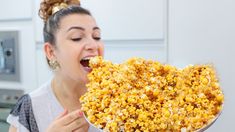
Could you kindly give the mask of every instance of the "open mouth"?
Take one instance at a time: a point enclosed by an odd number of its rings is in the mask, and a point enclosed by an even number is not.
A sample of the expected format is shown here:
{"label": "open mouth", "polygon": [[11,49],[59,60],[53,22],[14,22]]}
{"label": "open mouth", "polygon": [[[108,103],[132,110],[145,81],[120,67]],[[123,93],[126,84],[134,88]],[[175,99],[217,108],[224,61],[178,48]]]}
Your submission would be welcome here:
{"label": "open mouth", "polygon": [[82,66],[86,68],[91,68],[89,66],[89,62],[90,58],[83,58],[80,62]]}

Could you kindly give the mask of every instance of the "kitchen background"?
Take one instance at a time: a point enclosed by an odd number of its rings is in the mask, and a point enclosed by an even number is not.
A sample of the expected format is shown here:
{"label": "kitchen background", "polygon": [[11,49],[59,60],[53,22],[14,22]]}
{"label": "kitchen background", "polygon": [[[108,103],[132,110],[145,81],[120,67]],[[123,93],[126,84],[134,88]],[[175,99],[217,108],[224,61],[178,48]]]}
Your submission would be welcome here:
{"label": "kitchen background", "polygon": [[[121,62],[133,56],[143,57],[147,59],[152,59],[171,64],[182,68],[189,64],[210,63],[215,65],[225,96],[225,103],[223,113],[213,126],[206,131],[211,132],[219,132],[223,131],[230,132],[234,131],[235,107],[235,92],[234,88],[235,74],[235,59],[233,59],[235,55],[235,0],[137,0],[82,0],[82,6],[88,8],[93,14],[102,30],[102,37],[105,43],[105,58],[117,62]],[[8,106],[14,102],[22,92],[22,90],[26,93],[35,89],[51,77],[51,73],[46,63],[44,54],[42,50],[43,45],[42,32],[42,20],[38,17],[37,13],[39,6],[40,0],[1,0],[0,9],[0,53],[9,53],[8,57],[9,69],[1,67],[1,58],[0,61],[0,104],[2,105],[0,109],[0,131],[6,131],[5,128],[4,118],[9,110]],[[5,47],[7,43],[11,43],[14,47]]]}

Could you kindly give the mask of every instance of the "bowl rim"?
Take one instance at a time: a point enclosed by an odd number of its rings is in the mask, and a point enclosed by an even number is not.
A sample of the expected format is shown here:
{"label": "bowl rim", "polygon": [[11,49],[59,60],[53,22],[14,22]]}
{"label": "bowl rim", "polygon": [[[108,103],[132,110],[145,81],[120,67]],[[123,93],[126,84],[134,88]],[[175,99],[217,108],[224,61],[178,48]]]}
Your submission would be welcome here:
{"label": "bowl rim", "polygon": [[202,132],[206,130],[213,125],[222,113],[223,111],[224,105],[224,101],[221,105],[222,108],[221,109],[214,118],[210,120],[207,124],[202,127],[202,128],[195,130],[195,132]]}
{"label": "bowl rim", "polygon": [[[222,113],[223,111],[224,105],[224,101],[221,105],[222,109],[221,107],[220,113],[219,111],[216,116],[212,119],[205,125],[201,128],[193,131],[198,132],[203,132],[213,125]],[[87,117],[87,116],[86,112],[83,112],[83,115],[85,119],[89,124],[91,126],[99,132],[102,132],[105,131],[101,129],[96,126],[92,123],[91,123]]]}
{"label": "bowl rim", "polygon": [[83,115],[85,119],[88,123],[89,125],[95,129],[97,130],[95,131],[102,132],[103,132],[103,130],[99,128],[96,127],[98,126],[96,126],[92,123],[91,123],[87,117],[87,115],[84,111],[83,114]]}

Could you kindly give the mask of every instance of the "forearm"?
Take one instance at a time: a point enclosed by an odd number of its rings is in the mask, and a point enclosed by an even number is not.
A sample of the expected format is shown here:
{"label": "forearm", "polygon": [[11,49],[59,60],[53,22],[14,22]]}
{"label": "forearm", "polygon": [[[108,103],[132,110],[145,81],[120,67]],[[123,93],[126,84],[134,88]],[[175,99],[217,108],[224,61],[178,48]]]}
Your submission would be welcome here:
{"label": "forearm", "polygon": [[12,125],[9,127],[9,132],[17,132],[17,128]]}

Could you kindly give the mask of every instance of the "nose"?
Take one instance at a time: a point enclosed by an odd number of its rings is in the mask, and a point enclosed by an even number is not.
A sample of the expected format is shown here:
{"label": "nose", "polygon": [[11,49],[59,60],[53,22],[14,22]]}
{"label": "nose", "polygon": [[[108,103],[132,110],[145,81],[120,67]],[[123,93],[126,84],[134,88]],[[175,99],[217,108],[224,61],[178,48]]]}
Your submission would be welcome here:
{"label": "nose", "polygon": [[85,49],[91,51],[97,51],[98,47],[98,43],[97,40],[93,39],[94,38],[89,38],[86,43],[85,45]]}

